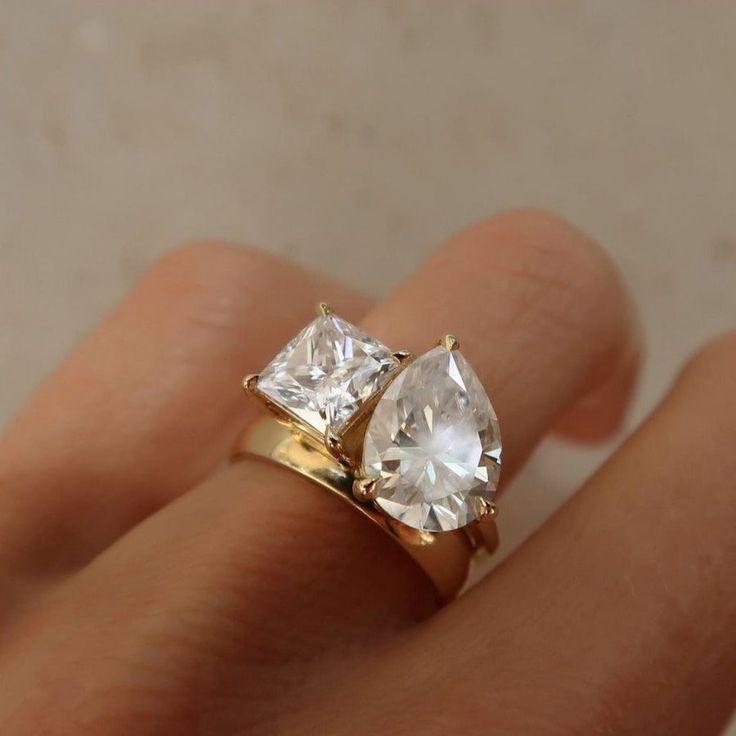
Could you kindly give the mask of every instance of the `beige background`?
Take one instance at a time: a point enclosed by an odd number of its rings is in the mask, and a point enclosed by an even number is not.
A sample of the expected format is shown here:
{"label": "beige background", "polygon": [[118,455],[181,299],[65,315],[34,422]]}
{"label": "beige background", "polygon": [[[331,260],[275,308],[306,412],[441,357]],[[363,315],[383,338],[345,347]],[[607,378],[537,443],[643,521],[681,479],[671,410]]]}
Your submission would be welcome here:
{"label": "beige background", "polygon": [[[0,421],[5,421],[69,346],[102,315],[157,255],[183,238],[210,235],[258,243],[383,294],[457,226],[509,205],[536,204],[560,211],[601,239],[623,270],[638,298],[649,339],[650,357],[633,418],[651,408],[688,352],[705,338],[732,325],[736,314],[736,209],[733,205],[733,177],[736,170],[736,4],[727,2],[519,2],[326,2],[109,2],[1,0],[0,36]],[[500,519],[507,549],[563,498],[603,455],[548,445],[505,500]]]}

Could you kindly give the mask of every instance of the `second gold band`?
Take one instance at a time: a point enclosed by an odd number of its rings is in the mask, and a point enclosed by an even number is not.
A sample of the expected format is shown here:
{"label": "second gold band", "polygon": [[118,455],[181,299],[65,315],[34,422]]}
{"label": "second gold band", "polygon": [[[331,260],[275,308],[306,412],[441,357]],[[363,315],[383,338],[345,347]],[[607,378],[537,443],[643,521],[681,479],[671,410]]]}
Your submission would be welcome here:
{"label": "second gold band", "polygon": [[246,432],[239,441],[233,460],[249,456],[266,459],[295,471],[328,490],[352,506],[397,541],[424,571],[431,580],[441,601],[445,602],[455,597],[466,581],[472,556],[481,542],[494,546],[495,528],[493,519],[488,519],[483,537],[472,536],[463,529],[437,534],[411,529],[373,510],[369,505],[358,503],[351,492],[355,475],[330,457],[298,439],[288,427],[270,417],[264,417]]}

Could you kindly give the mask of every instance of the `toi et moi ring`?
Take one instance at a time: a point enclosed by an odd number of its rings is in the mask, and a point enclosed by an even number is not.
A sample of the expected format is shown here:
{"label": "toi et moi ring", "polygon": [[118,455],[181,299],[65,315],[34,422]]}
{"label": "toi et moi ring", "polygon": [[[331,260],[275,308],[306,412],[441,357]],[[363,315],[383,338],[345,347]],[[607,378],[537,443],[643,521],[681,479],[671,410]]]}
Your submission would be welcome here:
{"label": "toi et moi ring", "polygon": [[260,374],[248,374],[243,380],[244,389],[269,409],[269,414],[246,430],[238,442],[233,460],[248,456],[266,458],[293,470],[343,498],[397,540],[430,577],[442,601],[453,599],[467,580],[471,560],[480,549],[494,550],[498,542],[493,501],[500,474],[502,448],[498,420],[484,387],[460,351],[456,337],[445,334],[436,346],[418,357],[407,351],[394,351],[337,315],[326,303],[319,303],[318,316],[289,341]]}

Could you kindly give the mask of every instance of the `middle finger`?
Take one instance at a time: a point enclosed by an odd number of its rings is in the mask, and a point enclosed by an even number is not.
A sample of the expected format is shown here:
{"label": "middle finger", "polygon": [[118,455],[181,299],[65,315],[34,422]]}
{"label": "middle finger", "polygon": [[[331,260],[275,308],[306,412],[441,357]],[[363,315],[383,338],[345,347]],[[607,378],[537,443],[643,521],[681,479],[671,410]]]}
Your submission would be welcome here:
{"label": "middle finger", "polygon": [[[636,355],[634,326],[625,292],[607,257],[580,232],[550,215],[524,212],[501,215],[460,234],[362,322],[363,326],[391,346],[420,350],[431,346],[440,334],[451,330],[462,336],[465,353],[492,397],[503,430],[506,480],[517,469],[537,441],[578,398],[616,373]],[[237,618],[259,633],[259,642],[278,639],[279,647],[323,647],[323,636],[333,642],[390,628],[426,614],[433,607],[430,584],[399,547],[350,508],[294,473],[253,461],[243,461],[150,518],[98,561],[99,568],[118,558],[128,565],[158,560],[165,581],[149,570],[145,585],[189,578],[193,567],[200,571],[195,585],[216,592],[226,578],[237,583],[238,595],[231,598]],[[305,645],[305,625],[315,637]]]}

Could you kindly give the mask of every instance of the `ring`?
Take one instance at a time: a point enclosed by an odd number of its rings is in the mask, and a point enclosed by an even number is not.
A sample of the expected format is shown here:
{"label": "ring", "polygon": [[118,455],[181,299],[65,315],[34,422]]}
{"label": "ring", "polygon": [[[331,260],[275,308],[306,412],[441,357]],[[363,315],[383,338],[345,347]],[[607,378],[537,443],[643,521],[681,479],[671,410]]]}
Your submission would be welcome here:
{"label": "ring", "polygon": [[442,602],[454,599],[467,580],[472,561],[481,550],[492,552],[498,544],[494,498],[500,475],[502,448],[498,420],[484,387],[459,349],[458,339],[445,334],[436,346],[418,357],[406,350],[394,351],[337,315],[326,303],[319,303],[318,316],[291,340],[259,374],[247,374],[242,387],[269,410],[269,414],[247,429],[236,444],[232,460],[248,457],[264,458],[291,469],[342,498],[394,538],[429,576]]}

